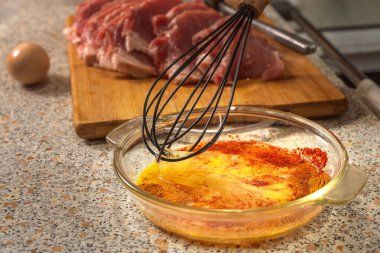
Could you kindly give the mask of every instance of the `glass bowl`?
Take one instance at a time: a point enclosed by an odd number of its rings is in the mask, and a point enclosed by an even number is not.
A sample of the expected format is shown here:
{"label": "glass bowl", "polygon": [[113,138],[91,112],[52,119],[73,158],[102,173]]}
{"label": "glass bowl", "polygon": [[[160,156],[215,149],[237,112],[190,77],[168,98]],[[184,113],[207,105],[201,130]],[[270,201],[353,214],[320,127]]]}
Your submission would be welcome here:
{"label": "glass bowl", "polygon": [[[220,138],[224,140],[238,136],[243,139],[260,141],[277,146],[291,149],[307,147],[320,148],[327,153],[328,161],[325,170],[332,179],[322,188],[304,197],[280,205],[247,209],[211,209],[188,206],[164,200],[142,190],[135,184],[140,172],[154,161],[154,157],[146,149],[142,141],[141,131],[142,119],[137,117],[123,124],[108,134],[107,142],[115,147],[113,165],[117,176],[134,199],[137,205],[148,219],[162,229],[196,240],[224,243],[234,243],[238,244],[276,238],[280,237],[306,224],[319,215],[327,204],[344,204],[351,200],[361,191],[365,184],[368,176],[366,170],[349,164],[346,150],[334,134],[314,122],[292,114],[269,109],[257,108],[247,106],[231,107],[230,115],[225,130]],[[158,134],[164,136],[176,115],[173,114],[163,117]],[[194,140],[191,132],[178,146],[191,144]],[[225,108],[220,108],[217,113],[224,114]],[[199,115],[197,110],[192,117]],[[219,123],[214,121],[215,126]]]}

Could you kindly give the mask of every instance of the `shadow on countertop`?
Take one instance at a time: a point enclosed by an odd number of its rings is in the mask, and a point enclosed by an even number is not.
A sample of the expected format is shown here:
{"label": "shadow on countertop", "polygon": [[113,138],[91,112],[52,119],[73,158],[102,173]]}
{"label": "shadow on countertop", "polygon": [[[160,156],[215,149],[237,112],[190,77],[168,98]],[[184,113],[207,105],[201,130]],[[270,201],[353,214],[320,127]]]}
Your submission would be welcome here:
{"label": "shadow on countertop", "polygon": [[59,75],[55,74],[50,74],[45,80],[38,84],[32,85],[24,85],[23,88],[24,89],[31,92],[38,94],[52,96],[56,97],[66,95],[70,92],[70,82],[69,77]]}

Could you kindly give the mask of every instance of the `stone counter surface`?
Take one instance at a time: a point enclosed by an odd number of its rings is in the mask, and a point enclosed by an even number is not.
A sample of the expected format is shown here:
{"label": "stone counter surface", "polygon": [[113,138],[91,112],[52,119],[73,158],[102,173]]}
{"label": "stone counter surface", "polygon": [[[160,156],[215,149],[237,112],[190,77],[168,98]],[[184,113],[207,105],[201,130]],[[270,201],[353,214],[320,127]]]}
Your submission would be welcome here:
{"label": "stone counter surface", "polygon": [[[293,234],[281,239],[243,246],[224,246],[194,242],[160,230],[143,217],[115,176],[111,165],[112,149],[103,141],[85,141],[76,136],[71,121],[71,104],[66,44],[61,32],[66,16],[75,11],[76,0],[0,0],[0,7],[0,252],[253,252],[380,252],[380,199],[379,194],[380,174],[379,169],[380,153],[380,122],[368,111],[351,90],[338,82],[338,86],[348,96],[350,110],[342,117],[320,120],[319,123],[332,130],[342,141],[347,149],[352,163],[369,169],[369,177],[367,185],[362,193],[349,204],[342,206],[330,206],[314,221]],[[13,46],[24,41],[34,41],[46,48],[51,58],[51,67],[48,80],[44,84],[33,87],[24,87],[12,80],[5,70],[6,55]]]}

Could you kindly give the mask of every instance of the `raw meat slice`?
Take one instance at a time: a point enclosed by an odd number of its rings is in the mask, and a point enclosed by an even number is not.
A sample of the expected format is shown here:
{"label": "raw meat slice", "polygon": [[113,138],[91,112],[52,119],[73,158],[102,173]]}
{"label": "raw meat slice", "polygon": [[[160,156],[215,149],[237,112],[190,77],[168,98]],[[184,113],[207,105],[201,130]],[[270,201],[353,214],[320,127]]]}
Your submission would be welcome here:
{"label": "raw meat slice", "polygon": [[[129,76],[140,78],[157,75],[157,71],[151,58],[145,54],[150,41],[154,36],[150,17],[158,13],[164,13],[181,1],[177,0],[114,0],[104,4],[94,13],[90,14],[82,8],[78,8],[78,20],[83,20],[85,16],[89,18],[83,22],[80,36],[76,43],[79,56],[84,60],[86,64],[119,71],[124,73]],[[88,6],[85,8],[94,10],[95,7],[91,8]],[[102,0],[93,0],[90,2],[100,1]],[[127,44],[130,48],[125,48]]]}
{"label": "raw meat slice", "polygon": [[[284,64],[278,52],[268,44],[266,40],[251,32],[249,35],[245,50],[243,56],[242,63],[238,77],[239,79],[260,77],[264,80],[272,80],[281,78],[284,73]],[[238,33],[229,48],[213,76],[213,81],[218,84],[221,82],[228,68],[228,66],[232,59],[233,53],[238,43],[238,40],[241,33]],[[201,64],[200,67],[201,71],[205,71],[220,50],[222,46],[226,42],[230,35],[230,33],[222,39],[222,43],[217,46]],[[193,43],[195,44],[205,37],[222,24],[227,19],[225,18],[219,21],[212,26],[201,31],[193,36]],[[242,43],[241,43],[239,48],[240,48],[232,66],[227,80],[227,84],[232,84]],[[199,59],[205,55],[201,55],[197,58]],[[207,49],[203,52],[207,52]]]}
{"label": "raw meat slice", "polygon": [[140,1],[136,0],[124,0],[122,1],[112,1],[104,5],[99,11],[95,13],[86,21],[81,30],[80,37],[80,42],[77,47],[78,53],[80,58],[84,59],[87,65],[98,65],[97,57],[97,53],[102,44],[101,36],[105,33],[108,28],[111,32],[115,32],[110,24],[112,20],[122,14],[130,8],[134,4],[136,4]]}
{"label": "raw meat slice", "polygon": [[122,36],[125,37],[125,42],[126,50],[129,52],[136,50],[144,53],[149,54],[149,43],[155,38],[153,31],[152,20],[153,16],[166,13],[172,8],[177,5],[181,4],[181,0],[145,0],[139,5],[133,6],[127,13],[122,32]]}
{"label": "raw meat slice", "polygon": [[130,1],[119,6],[119,10],[114,13],[110,13],[102,23],[97,29],[93,36],[94,45],[97,49],[97,57],[99,61],[99,66],[106,68],[112,69],[116,69],[112,64],[112,55],[121,51],[125,51],[124,44],[126,39],[122,37],[121,32],[124,25],[125,19],[128,12],[133,6],[140,4],[139,2],[135,1]]}
{"label": "raw meat slice", "polygon": [[[144,78],[158,75],[157,67],[161,73],[170,64],[189,49],[198,41],[206,36],[225,20],[219,13],[205,5],[202,0],[195,0],[183,3],[179,0],[86,0],[79,5],[77,9],[74,24],[71,28],[65,29],[65,35],[76,47],[80,58],[84,60],[86,64],[119,71],[131,77]],[[240,73],[238,78],[248,78],[261,76],[265,80],[280,78],[284,71],[284,65],[278,52],[271,48],[265,40],[250,33]],[[215,58],[220,46],[218,46],[200,65],[186,82],[194,82],[199,80],[211,61]],[[225,72],[233,51],[233,46],[237,43],[236,39],[213,76],[213,81],[219,84]],[[195,65],[196,61],[200,59],[201,55],[183,70],[177,80],[183,79]],[[183,59],[167,72],[167,76],[172,76],[174,71],[187,59]],[[228,78],[227,83],[232,83],[232,74]],[[232,67],[231,74],[236,68],[236,61]],[[222,41],[226,41],[227,35]]]}
{"label": "raw meat slice", "polygon": [[80,35],[82,31],[84,25],[89,18],[95,13],[101,9],[104,5],[108,3],[113,0],[88,0],[79,4],[77,8],[73,26],[66,28],[65,27],[64,33],[67,39],[70,41],[75,45],[80,43]]}
{"label": "raw meat slice", "polygon": [[[211,25],[221,18],[221,15],[208,7],[208,10],[193,10],[182,12],[171,18],[171,21],[165,29],[160,28],[161,34],[151,42],[149,49],[154,61],[160,72],[164,70],[176,59],[193,46],[192,41],[192,36],[201,30]],[[193,62],[183,70],[177,80],[182,79],[194,66],[196,62]],[[193,82],[199,80],[201,76],[200,71],[195,71],[187,81],[188,82]],[[186,59],[182,59],[181,61],[177,62],[176,66],[172,67],[166,74],[170,77],[174,72]],[[186,3],[182,4],[186,6]]]}
{"label": "raw meat slice", "polygon": [[125,50],[121,50],[113,54],[111,60],[112,65],[114,69],[120,72],[128,74],[136,78],[145,78],[158,75],[157,70],[153,63],[151,58],[147,55],[137,51],[127,52]]}
{"label": "raw meat slice", "polygon": [[95,13],[101,9],[106,3],[109,3],[114,0],[88,0],[83,2],[78,5],[75,17],[75,21],[77,24],[81,23],[89,18]]}
{"label": "raw meat slice", "polygon": [[166,30],[168,29],[169,25],[169,24],[174,18],[182,13],[187,11],[198,10],[209,10],[210,8],[204,4],[197,1],[195,2],[191,2],[178,5],[174,7],[169,11],[165,14],[159,15],[154,16],[152,20],[153,26],[153,30],[155,35],[158,36]]}
{"label": "raw meat slice", "polygon": [[239,74],[239,78],[249,78],[260,77],[264,80],[273,80],[282,78],[284,73],[284,63],[281,58],[279,52],[269,45],[265,39],[256,35],[254,36],[251,35],[248,41],[243,59],[243,63]]}

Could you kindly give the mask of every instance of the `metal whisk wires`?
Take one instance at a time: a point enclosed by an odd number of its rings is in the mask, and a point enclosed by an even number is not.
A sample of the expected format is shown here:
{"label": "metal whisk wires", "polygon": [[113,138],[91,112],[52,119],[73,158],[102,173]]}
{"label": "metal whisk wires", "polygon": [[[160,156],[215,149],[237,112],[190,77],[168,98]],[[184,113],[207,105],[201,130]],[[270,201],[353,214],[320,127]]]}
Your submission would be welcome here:
{"label": "metal whisk wires", "polygon": [[[158,160],[171,161],[178,161],[190,158],[203,152],[212,146],[218,139],[222,133],[227,120],[237,84],[239,72],[248,38],[251,31],[251,23],[255,15],[255,10],[247,5],[242,5],[238,11],[217,28],[169,65],[156,79],[149,90],[144,104],[142,134],[145,146]],[[191,84],[192,90],[179,111],[178,115],[165,133],[164,137],[159,138],[160,121],[167,107],[175,97],[181,95],[181,89],[185,87],[189,79],[194,72],[199,70],[199,66],[204,63],[210,54],[215,55],[204,71],[200,79],[195,85]],[[191,131],[192,135],[197,134],[194,142],[187,152],[177,156],[171,151],[170,147]],[[222,115],[216,112],[228,82],[232,77],[232,85],[229,90],[228,104]],[[224,57],[230,57],[222,80],[217,84],[211,83],[215,73],[220,66]],[[193,114],[201,99],[209,99],[205,94],[206,89],[210,87],[217,87],[204,109],[198,110],[195,118]],[[173,68],[177,68],[169,77],[165,84],[159,81]],[[217,129],[210,130],[210,124],[216,120],[220,120]],[[213,136],[204,141],[205,134]],[[186,71],[190,64],[194,64],[190,71]],[[193,128],[198,128],[195,134]]]}

